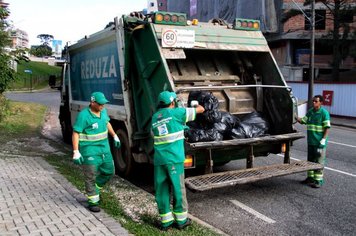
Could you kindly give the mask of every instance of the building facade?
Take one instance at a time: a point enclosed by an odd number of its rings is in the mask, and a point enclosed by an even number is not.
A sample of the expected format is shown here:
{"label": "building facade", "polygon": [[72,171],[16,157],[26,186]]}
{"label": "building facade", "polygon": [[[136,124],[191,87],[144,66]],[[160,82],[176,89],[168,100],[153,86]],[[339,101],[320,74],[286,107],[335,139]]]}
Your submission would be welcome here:
{"label": "building facade", "polygon": [[12,48],[29,48],[29,38],[27,32],[24,31],[19,29],[14,29],[9,31],[12,42]]}

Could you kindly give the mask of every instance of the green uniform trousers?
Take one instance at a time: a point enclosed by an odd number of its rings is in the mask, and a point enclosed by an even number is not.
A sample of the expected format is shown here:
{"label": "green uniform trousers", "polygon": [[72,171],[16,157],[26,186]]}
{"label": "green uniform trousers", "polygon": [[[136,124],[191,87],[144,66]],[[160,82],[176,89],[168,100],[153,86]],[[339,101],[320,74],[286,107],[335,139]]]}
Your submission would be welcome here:
{"label": "green uniform trousers", "polygon": [[85,186],[89,205],[98,205],[100,198],[100,190],[104,185],[107,182],[111,179],[114,174],[114,167],[112,155],[109,151],[108,153],[96,156],[85,156],[83,166],[85,178]]}
{"label": "green uniform trousers", "polygon": [[[188,208],[184,180],[184,163],[177,163],[179,164],[174,164],[158,165],[154,166],[154,174],[155,194],[155,198],[157,203],[162,225],[164,227],[171,225],[175,220],[177,224],[184,224],[187,220]],[[170,206],[170,188],[172,189],[173,197],[173,214]]]}
{"label": "green uniform trousers", "polygon": [[[326,153],[326,147],[322,148],[321,148],[318,146],[308,145],[308,158],[307,156],[308,161],[325,165]],[[314,180],[317,183],[322,185],[324,183],[323,174],[323,169],[319,170],[309,170],[308,173],[308,178],[310,178]]]}

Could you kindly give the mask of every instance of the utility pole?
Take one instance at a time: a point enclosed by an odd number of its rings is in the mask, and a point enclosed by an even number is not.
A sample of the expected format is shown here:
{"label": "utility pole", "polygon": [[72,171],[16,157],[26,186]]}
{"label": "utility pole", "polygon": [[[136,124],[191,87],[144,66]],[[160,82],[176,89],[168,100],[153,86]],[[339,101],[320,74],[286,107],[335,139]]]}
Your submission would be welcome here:
{"label": "utility pole", "polygon": [[310,52],[310,70],[309,74],[308,93],[308,109],[313,107],[313,102],[312,102],[314,86],[314,64],[315,44],[315,0],[312,0],[311,3],[311,17],[310,19],[311,29]]}

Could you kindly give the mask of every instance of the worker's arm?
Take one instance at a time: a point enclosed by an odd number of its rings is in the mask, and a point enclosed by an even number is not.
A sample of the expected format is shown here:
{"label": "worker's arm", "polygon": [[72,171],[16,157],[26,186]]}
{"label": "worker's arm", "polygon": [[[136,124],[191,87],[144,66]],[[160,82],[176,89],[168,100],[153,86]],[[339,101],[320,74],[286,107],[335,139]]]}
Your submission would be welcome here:
{"label": "worker's arm", "polygon": [[78,133],[74,131],[72,135],[72,142],[73,150],[79,150],[79,133]]}
{"label": "worker's arm", "polygon": [[107,128],[109,133],[113,138],[116,134],[114,130],[113,130],[112,126],[108,121]]}
{"label": "worker's arm", "polygon": [[329,135],[330,129],[329,128],[325,128],[324,132],[323,139],[326,139]]}

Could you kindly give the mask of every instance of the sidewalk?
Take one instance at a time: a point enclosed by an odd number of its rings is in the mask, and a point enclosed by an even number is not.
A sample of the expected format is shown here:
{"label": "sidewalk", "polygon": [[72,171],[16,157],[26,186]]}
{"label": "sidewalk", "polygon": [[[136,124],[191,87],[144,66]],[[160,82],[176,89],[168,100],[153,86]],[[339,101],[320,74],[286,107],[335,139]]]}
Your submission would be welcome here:
{"label": "sidewalk", "polygon": [[331,116],[331,125],[340,126],[349,128],[356,129],[356,118],[343,118]]}
{"label": "sidewalk", "polygon": [[36,157],[31,157],[0,152],[0,235],[129,235],[127,231],[117,222],[103,211],[99,213],[92,213],[81,204],[86,201],[86,197],[73,186],[40,156]]}

